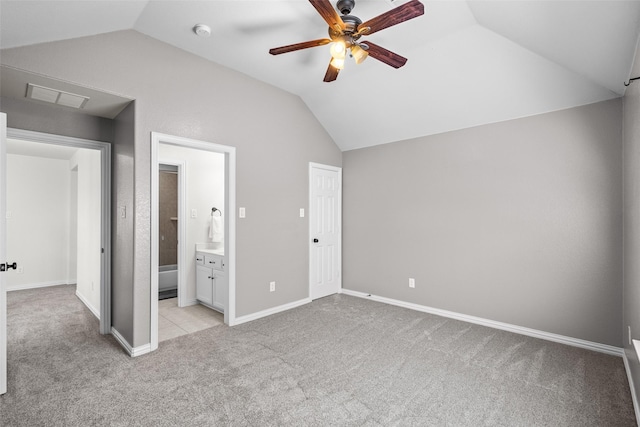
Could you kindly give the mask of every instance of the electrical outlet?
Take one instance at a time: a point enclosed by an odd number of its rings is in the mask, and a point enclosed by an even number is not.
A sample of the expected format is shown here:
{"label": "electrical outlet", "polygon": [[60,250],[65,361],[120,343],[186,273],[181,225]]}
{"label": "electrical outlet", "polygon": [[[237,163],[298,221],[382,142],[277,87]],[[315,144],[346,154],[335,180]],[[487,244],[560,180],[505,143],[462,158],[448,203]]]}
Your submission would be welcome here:
{"label": "electrical outlet", "polygon": [[197,218],[197,209],[191,209],[191,218]]}
{"label": "electrical outlet", "polygon": [[415,279],[413,278],[409,278],[409,287],[411,288],[415,288]]}
{"label": "electrical outlet", "polygon": [[270,284],[270,292],[274,292],[275,290],[276,283],[275,281],[271,281]]}
{"label": "electrical outlet", "polygon": [[628,339],[629,345],[632,345],[632,341],[631,328],[632,327],[628,326]]}
{"label": "electrical outlet", "polygon": [[19,266],[17,269],[17,273],[19,274],[23,274],[24,272],[24,270],[22,266]]}

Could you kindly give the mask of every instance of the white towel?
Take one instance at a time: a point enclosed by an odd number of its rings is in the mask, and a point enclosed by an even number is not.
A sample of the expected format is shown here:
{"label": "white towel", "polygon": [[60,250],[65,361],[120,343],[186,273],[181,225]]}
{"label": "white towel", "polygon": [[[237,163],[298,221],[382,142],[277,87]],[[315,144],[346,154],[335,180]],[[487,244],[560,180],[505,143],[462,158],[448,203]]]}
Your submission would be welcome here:
{"label": "white towel", "polygon": [[212,242],[221,242],[223,237],[222,220],[221,216],[215,216],[211,215],[211,222],[209,232],[209,237]]}

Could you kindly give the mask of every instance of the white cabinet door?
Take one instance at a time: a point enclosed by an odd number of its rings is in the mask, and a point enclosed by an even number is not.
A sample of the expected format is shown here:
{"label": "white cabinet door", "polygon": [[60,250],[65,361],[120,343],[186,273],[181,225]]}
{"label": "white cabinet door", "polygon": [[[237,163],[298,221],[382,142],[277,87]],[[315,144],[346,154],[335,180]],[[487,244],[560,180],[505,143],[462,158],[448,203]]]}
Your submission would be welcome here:
{"label": "white cabinet door", "polygon": [[215,272],[214,275],[215,276],[214,283],[214,299],[213,306],[220,311],[224,311],[227,298],[227,291],[228,287],[225,273]]}
{"label": "white cabinet door", "polygon": [[213,274],[212,269],[205,266],[196,265],[196,298],[200,301],[213,306]]}

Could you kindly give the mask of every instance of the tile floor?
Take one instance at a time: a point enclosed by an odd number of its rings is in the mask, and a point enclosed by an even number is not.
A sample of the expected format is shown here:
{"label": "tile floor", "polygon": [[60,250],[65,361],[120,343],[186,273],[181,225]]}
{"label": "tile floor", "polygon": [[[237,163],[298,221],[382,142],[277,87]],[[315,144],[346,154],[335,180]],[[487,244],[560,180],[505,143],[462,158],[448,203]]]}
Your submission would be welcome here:
{"label": "tile floor", "polygon": [[199,304],[180,308],[177,304],[177,298],[172,298],[159,301],[159,323],[158,340],[160,342],[212,327],[224,324],[223,318],[223,314]]}

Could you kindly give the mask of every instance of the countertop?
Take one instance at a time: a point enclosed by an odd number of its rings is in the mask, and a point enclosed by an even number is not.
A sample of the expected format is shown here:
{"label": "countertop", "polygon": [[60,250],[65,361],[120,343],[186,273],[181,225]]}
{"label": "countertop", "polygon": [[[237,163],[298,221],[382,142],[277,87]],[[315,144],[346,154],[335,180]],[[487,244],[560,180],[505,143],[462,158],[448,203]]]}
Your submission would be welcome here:
{"label": "countertop", "polygon": [[224,256],[224,249],[197,249],[196,251],[198,252],[215,255]]}

